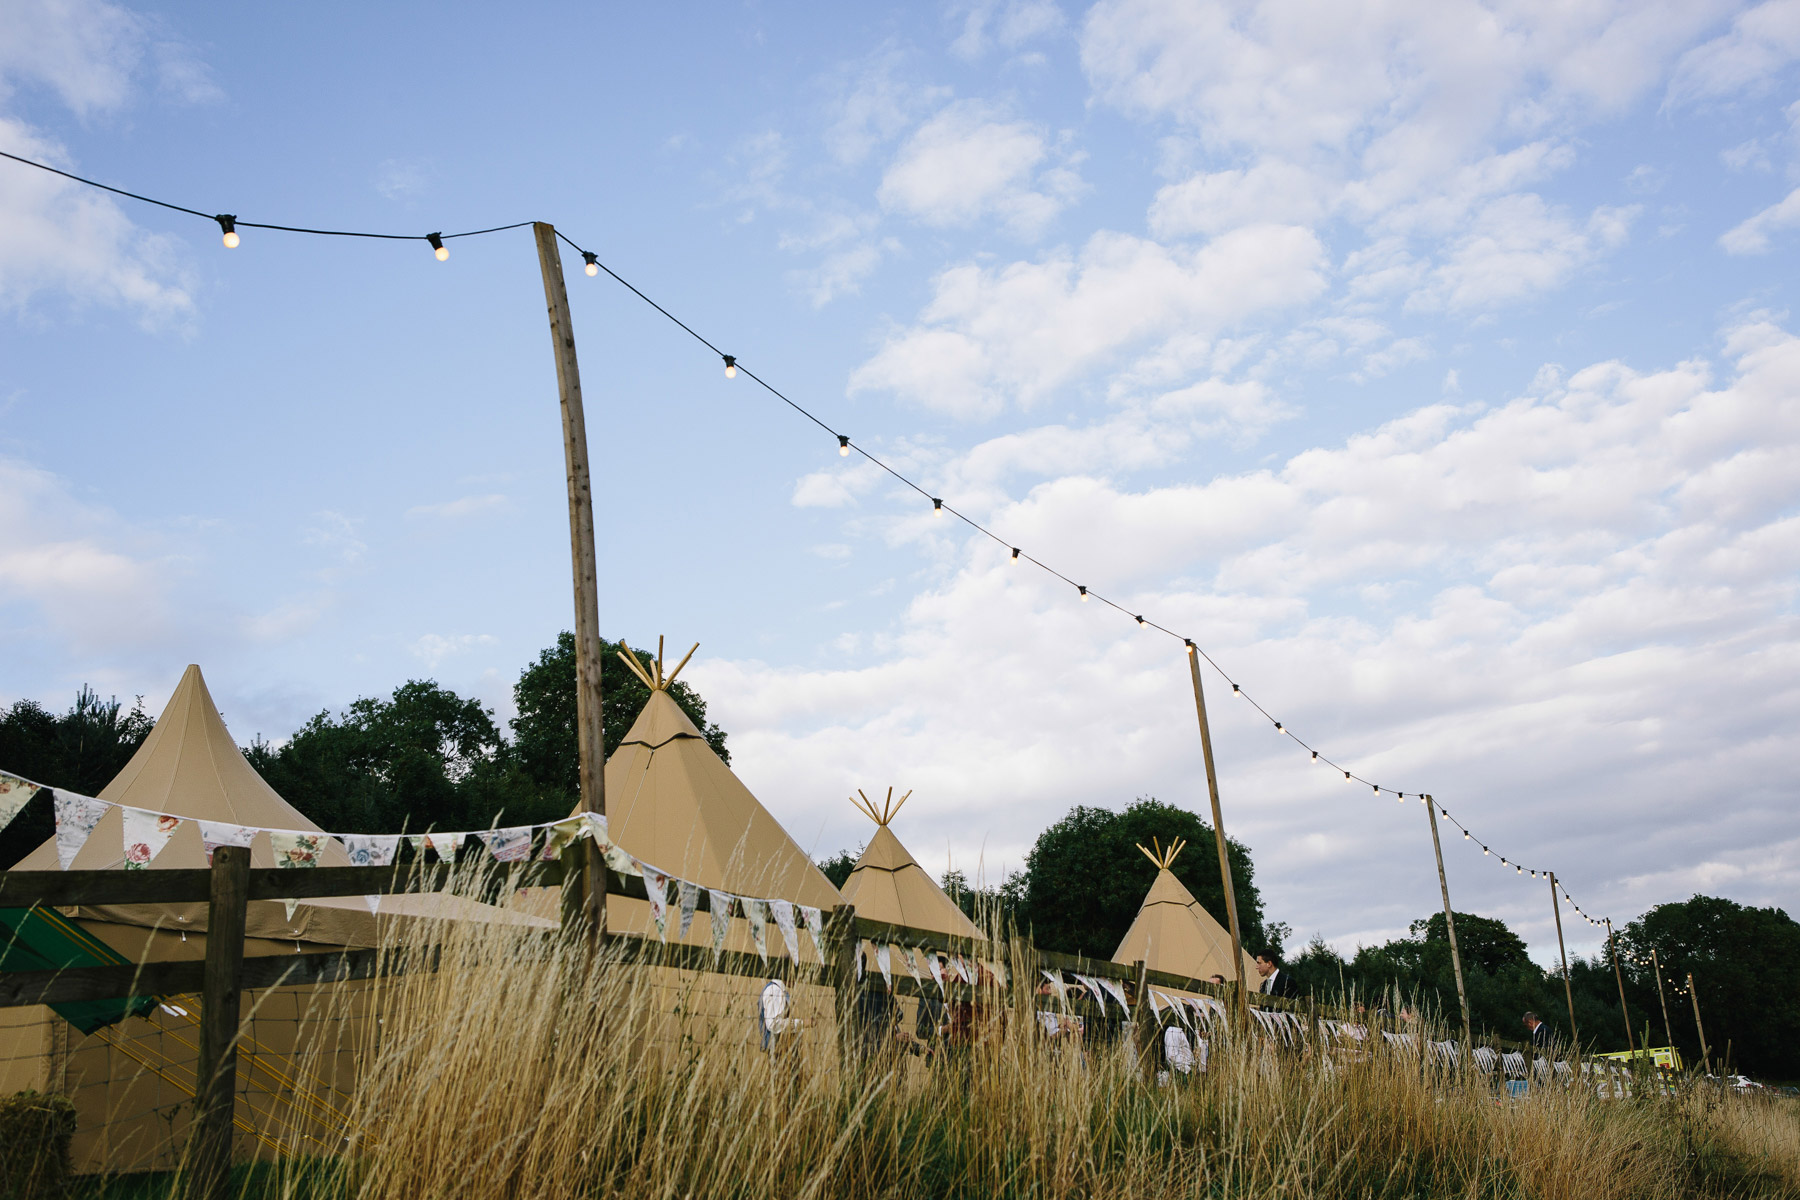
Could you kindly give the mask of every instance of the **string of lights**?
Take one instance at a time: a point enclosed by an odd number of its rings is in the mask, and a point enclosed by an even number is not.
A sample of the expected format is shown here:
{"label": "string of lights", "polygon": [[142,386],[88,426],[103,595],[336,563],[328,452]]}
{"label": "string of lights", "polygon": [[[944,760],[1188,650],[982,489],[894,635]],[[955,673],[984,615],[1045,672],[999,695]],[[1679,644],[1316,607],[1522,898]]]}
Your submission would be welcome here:
{"label": "string of lights", "polygon": [[[1394,789],[1359,774],[1308,743],[1257,700],[1194,640],[1120,604],[1016,546],[971,516],[959,510],[746,367],[737,356],[729,354],[599,259],[597,255],[558,230],[556,235],[582,258],[588,278],[603,272],[722,360],[727,380],[742,374],[835,440],[839,456],[857,455],[931,503],[933,516],[953,518],[1005,550],[1013,565],[1030,564],[1075,590],[1079,602],[1097,601],[1145,628],[1180,641],[1189,654],[1200,656],[1231,688],[1232,695],[1246,703],[1271,724],[1274,731],[1308,753],[1310,761],[1342,775],[1344,781],[1370,788],[1373,795],[1389,794],[1404,803],[1409,797],[1437,807],[1439,818],[1457,827],[1465,840],[1481,847],[1483,858],[1496,858],[1503,869],[1510,867],[1517,875],[1550,878],[1547,868],[1528,867],[1504,855],[1498,855],[1429,794]],[[534,222],[524,221],[457,233],[396,234],[324,229],[241,220],[234,214],[211,214],[88,179],[37,161],[0,151],[0,157],[111,193],[217,223],[225,248],[236,249],[242,244],[238,229],[256,229],[320,236],[427,242],[438,261],[447,261],[450,252],[444,243],[452,239],[487,235],[525,227]],[[1607,918],[1594,918],[1577,905],[1558,879],[1558,889],[1577,914],[1593,926],[1605,925]]]}

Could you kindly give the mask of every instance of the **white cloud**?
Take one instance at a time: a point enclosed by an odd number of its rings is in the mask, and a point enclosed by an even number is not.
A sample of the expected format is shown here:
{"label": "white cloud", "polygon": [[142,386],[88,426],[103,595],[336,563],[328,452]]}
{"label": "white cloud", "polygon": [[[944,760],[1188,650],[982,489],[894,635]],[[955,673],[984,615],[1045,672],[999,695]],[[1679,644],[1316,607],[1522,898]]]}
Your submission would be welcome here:
{"label": "white cloud", "polygon": [[851,390],[886,390],[931,409],[963,416],[990,417],[1013,403],[1026,408],[1054,389],[1146,340],[1174,335],[1204,336],[1314,297],[1324,288],[1323,249],[1310,230],[1268,225],[1238,230],[1195,249],[1172,248],[1124,234],[1098,232],[1076,256],[1061,251],[1034,263],[1015,263],[996,271],[969,264],[942,272],[919,325],[898,332],[851,376]]}
{"label": "white cloud", "polygon": [[[1496,407],[1433,405],[1261,471],[1131,491],[1078,472],[1046,480],[985,514],[995,531],[1128,607],[1195,635],[1288,725],[1361,773],[1406,790],[1429,789],[1515,861],[1557,868],[1588,909],[1626,914],[1705,881],[1746,902],[1773,903],[1800,883],[1781,759],[1800,701],[1787,682],[1800,664],[1800,479],[1783,466],[1800,454],[1800,340],[1765,322],[1729,331],[1726,380],[1698,361],[1647,374],[1601,362]],[[908,837],[963,863],[1018,867],[1034,833],[1076,803],[1122,804],[1141,793],[1203,808],[1181,649],[973,538],[958,565],[913,598],[897,628],[858,645],[878,659],[862,669],[772,669],[753,662],[701,663],[694,677],[733,736],[734,764],[795,829],[825,828],[822,851],[853,843],[856,832],[829,799],[873,778],[917,789]],[[1435,907],[1435,883],[1416,810],[1348,790],[1220,688],[1214,714],[1229,822],[1254,849],[1271,916],[1335,936],[1396,927]],[[1540,901],[1484,859],[1447,846],[1457,903],[1505,917],[1532,939],[1551,936]],[[997,440],[940,469],[970,479],[1006,473],[974,459],[1008,453]]]}
{"label": "white cloud", "polygon": [[1749,255],[1766,253],[1771,247],[1771,235],[1800,225],[1800,188],[1796,188],[1779,202],[1760,211],[1719,237],[1719,245],[1732,255]]}
{"label": "white cloud", "polygon": [[1415,307],[1428,308],[1441,304],[1456,312],[1514,301],[1555,288],[1602,253],[1624,243],[1638,209],[1601,207],[1579,228],[1535,194],[1502,196],[1486,205],[1473,219],[1469,230],[1449,245],[1422,290],[1411,299]]}
{"label": "white cloud", "polygon": [[424,663],[428,670],[436,670],[447,659],[466,653],[474,648],[498,644],[496,638],[486,634],[463,634],[447,636],[427,633],[418,638],[411,648],[414,656]]}
{"label": "white cloud", "polygon": [[1777,72],[1800,57],[1800,0],[1767,0],[1735,16],[1729,31],[1681,55],[1668,88],[1668,102],[1672,105],[1731,95],[1766,82]]}
{"label": "white cloud", "polygon": [[1303,169],[1279,160],[1266,160],[1246,169],[1197,173],[1181,183],[1165,186],[1158,192],[1149,212],[1150,228],[1160,237],[1179,237],[1197,233],[1213,235],[1246,225],[1266,223],[1311,224],[1325,215],[1331,205],[1324,186]]}
{"label": "white cloud", "polygon": [[952,53],[967,60],[979,58],[995,45],[1007,50],[1015,50],[1029,41],[1059,32],[1065,27],[1066,19],[1060,8],[1048,0],[977,0],[967,6],[960,34],[950,46]]}
{"label": "white cloud", "polygon": [[412,506],[405,511],[408,518],[422,518],[451,520],[468,518],[485,514],[505,506],[509,500],[504,494],[467,494],[452,500],[438,503]]}
{"label": "white cloud", "polygon": [[1047,132],[1034,123],[1009,118],[1003,109],[982,100],[961,100],[947,106],[923,124],[904,142],[882,180],[876,195],[884,208],[938,227],[967,226],[986,216],[995,216],[1020,235],[1030,237],[1041,231],[1082,189],[1070,158],[1040,171],[1053,152]]}
{"label": "white cloud", "polygon": [[839,162],[852,165],[862,162],[878,147],[894,139],[926,111],[950,99],[950,88],[921,84],[902,78],[908,57],[894,46],[884,46],[848,71],[835,112],[835,119],[824,134],[827,147]]}

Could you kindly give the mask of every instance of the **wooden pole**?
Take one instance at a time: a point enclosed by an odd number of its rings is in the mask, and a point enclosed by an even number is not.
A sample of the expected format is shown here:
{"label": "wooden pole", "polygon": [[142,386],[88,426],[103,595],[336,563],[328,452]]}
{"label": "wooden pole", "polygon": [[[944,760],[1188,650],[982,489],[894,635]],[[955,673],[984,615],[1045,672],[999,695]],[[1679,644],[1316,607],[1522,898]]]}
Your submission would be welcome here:
{"label": "wooden pole", "polygon": [[188,1148],[188,1197],[192,1200],[222,1200],[226,1196],[231,1164],[242,970],[249,884],[250,849],[242,847],[218,847],[213,853],[196,1083],[195,1112]]}
{"label": "wooden pole", "polygon": [[[575,608],[575,639],[577,666],[577,734],[581,807],[584,811],[606,815],[600,642],[597,605],[597,565],[587,436],[572,323],[555,229],[547,223],[537,222],[533,226],[544,286],[558,382],[566,464]],[[591,839],[583,839],[582,909],[590,946],[597,948],[606,935],[605,865],[600,847]]]}
{"label": "wooden pole", "polygon": [[1158,1033],[1155,1009],[1149,999],[1146,962],[1142,960],[1137,960],[1133,963],[1136,1010],[1132,1015],[1132,1037],[1137,1067],[1153,1080],[1155,1071],[1155,1039]]}
{"label": "wooden pole", "polygon": [[1565,996],[1570,1024],[1571,1044],[1579,1062],[1579,1039],[1572,999],[1572,987],[1567,960],[1566,949],[1560,917],[1560,902],[1558,885],[1553,870],[1549,875],[1558,940],[1565,986]]}
{"label": "wooden pole", "polygon": [[1653,967],[1660,1004],[1665,1023],[1665,1032],[1666,1044],[1672,1049],[1674,1045],[1673,1041],[1672,1032],[1660,970],[1660,964],[1656,949],[1652,947],[1651,951]]}
{"label": "wooden pole", "polygon": [[841,1078],[847,1082],[856,1060],[857,959],[860,953],[860,942],[857,936],[854,905],[835,906],[829,912],[826,923],[827,941],[831,948],[830,982],[834,990],[835,1010]]}
{"label": "wooden pole", "polygon": [[1463,1054],[1469,1054],[1472,1044],[1470,1009],[1467,1000],[1451,901],[1449,894],[1438,826],[1438,810],[1433,796],[1423,796],[1431,831],[1448,937],[1453,963],[1463,1027]]}
{"label": "wooden pole", "polygon": [[1628,1048],[1634,1059],[1636,1054],[1636,1044],[1630,1021],[1622,980],[1622,971],[1620,967],[1611,919],[1607,917],[1606,924],[1608,931],[1609,951],[1612,958],[1621,1004],[1621,1008],[1628,1038]]}
{"label": "wooden pole", "polygon": [[1244,972],[1239,918],[1229,860],[1213,751],[1196,646],[1189,640],[1187,651],[1196,705],[1214,829],[1232,943],[1234,973],[1236,977],[1238,1004],[1242,1026],[1247,1029],[1249,1024],[1248,988]]}
{"label": "wooden pole", "polygon": [[1701,1047],[1704,1069],[1709,1076],[1712,1072],[1709,1050],[1701,1019],[1692,972],[1686,975],[1688,991],[1692,1005]]}

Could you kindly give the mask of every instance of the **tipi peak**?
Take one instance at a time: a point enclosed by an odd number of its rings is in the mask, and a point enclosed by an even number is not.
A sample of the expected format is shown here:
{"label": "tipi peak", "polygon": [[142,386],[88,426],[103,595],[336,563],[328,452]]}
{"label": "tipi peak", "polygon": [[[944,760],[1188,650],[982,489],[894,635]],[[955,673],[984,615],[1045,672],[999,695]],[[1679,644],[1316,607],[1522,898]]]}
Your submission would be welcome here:
{"label": "tipi peak", "polygon": [[893,790],[891,786],[887,790],[886,796],[880,808],[859,788],[856,797],[852,797],[850,802],[879,826],[885,828],[898,813],[912,793],[910,789],[895,802]]}
{"label": "tipi peak", "polygon": [[1187,843],[1184,839],[1178,837],[1166,849],[1162,847],[1157,839],[1153,837],[1152,842],[1153,850],[1138,844],[1137,848],[1160,870],[1169,870],[1172,863]]}
{"label": "tipi peak", "polygon": [[698,648],[699,642],[695,643],[672,671],[665,674],[663,669],[664,657],[664,637],[659,634],[657,654],[648,670],[634,655],[621,650],[616,653],[619,658],[652,692],[667,691]]}

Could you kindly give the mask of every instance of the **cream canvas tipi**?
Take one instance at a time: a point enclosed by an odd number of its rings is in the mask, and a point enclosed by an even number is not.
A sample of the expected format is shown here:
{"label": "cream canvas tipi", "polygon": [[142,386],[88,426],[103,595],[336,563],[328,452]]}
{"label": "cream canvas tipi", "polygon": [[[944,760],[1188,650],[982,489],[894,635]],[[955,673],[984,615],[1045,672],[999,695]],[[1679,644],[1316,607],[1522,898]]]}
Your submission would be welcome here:
{"label": "cream canvas tipi", "polygon": [[841,889],[845,902],[855,905],[859,917],[970,938],[986,937],[912,857],[890,829],[890,822],[911,794],[910,790],[895,803],[892,787],[879,810],[859,789],[860,805],[854,797],[851,801],[879,827]]}
{"label": "cream canvas tipi", "polygon": [[[1230,934],[1212,917],[1177,878],[1169,867],[1187,843],[1179,839],[1165,850],[1153,840],[1154,850],[1138,846],[1159,870],[1133,922],[1112,958],[1115,963],[1130,964],[1141,960],[1148,968],[1204,980],[1215,973],[1235,981]],[[1243,952],[1244,977],[1248,982],[1257,979],[1252,958]]]}

